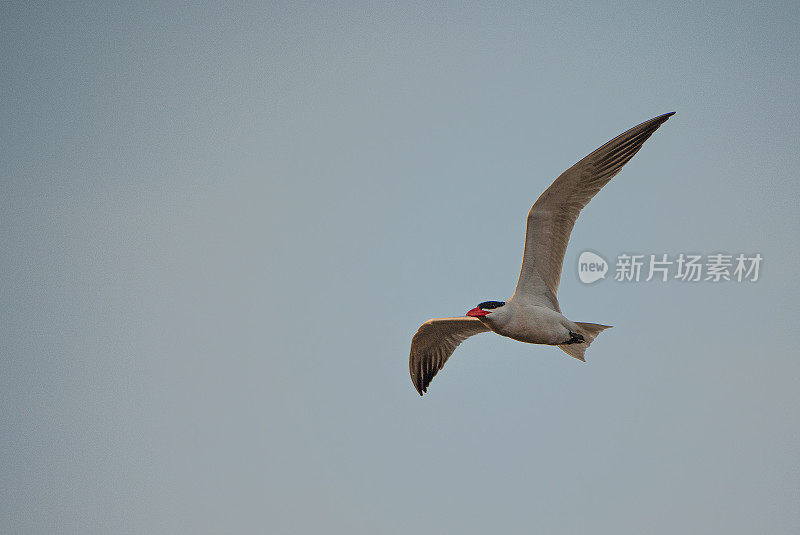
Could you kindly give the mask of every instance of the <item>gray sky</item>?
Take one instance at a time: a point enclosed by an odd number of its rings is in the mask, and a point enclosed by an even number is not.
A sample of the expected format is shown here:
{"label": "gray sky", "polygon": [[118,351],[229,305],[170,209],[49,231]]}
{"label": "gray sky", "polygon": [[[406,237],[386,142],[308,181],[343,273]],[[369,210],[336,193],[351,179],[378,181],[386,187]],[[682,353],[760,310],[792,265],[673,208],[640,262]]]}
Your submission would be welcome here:
{"label": "gray sky", "polygon": [[[0,361],[0,531],[12,533],[594,533],[797,533],[800,528],[800,390],[796,332],[798,312],[798,100],[800,43],[798,2],[608,3],[489,5],[418,3],[398,5],[347,3],[220,6],[5,3],[0,13],[1,256]],[[567,253],[559,298],[568,318],[615,325],[593,345],[585,365],[553,349],[482,334],[462,345],[422,399],[414,392],[407,370],[411,335],[428,317],[461,315],[481,301],[511,295],[521,261],[525,211],[559,173],[612,136],[655,115],[678,111],[582,213]],[[757,283],[579,283],[574,264],[586,248],[612,259],[617,253],[760,253],[765,260]]]}

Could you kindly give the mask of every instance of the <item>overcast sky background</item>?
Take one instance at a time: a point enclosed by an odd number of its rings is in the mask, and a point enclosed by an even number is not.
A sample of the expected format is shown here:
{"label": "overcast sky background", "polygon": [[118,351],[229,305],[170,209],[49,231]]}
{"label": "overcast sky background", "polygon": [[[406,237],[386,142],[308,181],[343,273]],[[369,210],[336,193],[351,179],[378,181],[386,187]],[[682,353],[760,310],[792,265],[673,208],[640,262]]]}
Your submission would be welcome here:
{"label": "overcast sky background", "polygon": [[[471,3],[344,3],[223,6],[6,3],[0,10],[0,170],[0,352],[0,531],[8,533],[696,533],[797,533],[800,529],[800,357],[797,352],[798,286],[800,3],[784,2],[517,3],[505,6]],[[667,111],[678,111],[585,210],[575,228],[558,297],[570,319],[615,325],[592,346],[584,365],[554,348],[525,345],[487,333],[465,342],[421,399],[409,382],[408,353],[412,333],[429,317],[461,315],[482,300],[508,298],[517,282],[527,209],[558,174],[599,145],[635,124]],[[612,260],[619,253],[760,253],[765,260],[757,283],[579,283],[576,256],[588,248]]]}

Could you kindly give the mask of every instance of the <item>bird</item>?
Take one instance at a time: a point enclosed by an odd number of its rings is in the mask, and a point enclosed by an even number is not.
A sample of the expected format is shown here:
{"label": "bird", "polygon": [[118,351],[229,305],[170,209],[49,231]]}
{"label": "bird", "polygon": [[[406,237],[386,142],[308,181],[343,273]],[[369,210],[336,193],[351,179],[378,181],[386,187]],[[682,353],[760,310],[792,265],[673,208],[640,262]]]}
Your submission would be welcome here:
{"label": "bird", "polygon": [[540,195],[527,214],[525,240],[522,264],[516,288],[512,296],[505,301],[491,300],[481,302],[461,317],[435,318],[423,323],[412,338],[409,362],[412,384],[421,397],[426,392],[431,382],[460,344],[469,337],[489,331],[525,343],[557,346],[570,356],[585,362],[585,352],[600,333],[612,326],[594,323],[572,322],[562,314],[557,296],[565,253],[573,227],[580,212],[589,202],[633,157],[652,134],[676,112],[670,112],[653,118],[626,131],[604,144],[564,172]]}

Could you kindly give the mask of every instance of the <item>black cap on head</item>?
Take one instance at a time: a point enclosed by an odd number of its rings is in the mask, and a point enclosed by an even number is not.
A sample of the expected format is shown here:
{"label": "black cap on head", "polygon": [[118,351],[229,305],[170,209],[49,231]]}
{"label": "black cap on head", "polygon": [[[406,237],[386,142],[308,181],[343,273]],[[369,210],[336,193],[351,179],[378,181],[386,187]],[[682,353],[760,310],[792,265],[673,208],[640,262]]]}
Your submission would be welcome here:
{"label": "black cap on head", "polygon": [[478,307],[483,310],[490,310],[498,308],[503,306],[506,302],[498,301],[486,301],[479,304]]}

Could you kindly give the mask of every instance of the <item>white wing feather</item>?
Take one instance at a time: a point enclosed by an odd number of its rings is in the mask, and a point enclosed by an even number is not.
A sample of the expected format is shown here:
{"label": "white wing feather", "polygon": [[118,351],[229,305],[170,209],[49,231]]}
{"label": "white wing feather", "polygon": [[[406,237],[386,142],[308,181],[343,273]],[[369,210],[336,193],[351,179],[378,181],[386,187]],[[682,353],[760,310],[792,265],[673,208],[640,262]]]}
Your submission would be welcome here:
{"label": "white wing feather", "polygon": [[433,378],[446,362],[460,343],[469,337],[490,330],[476,317],[462,317],[429,319],[418,330],[412,340],[409,362],[410,375],[415,388],[422,396],[426,391],[428,386]]}
{"label": "white wing feather", "polygon": [[590,154],[559,176],[534,204],[528,214],[523,260],[519,279],[513,298],[522,299],[529,303],[544,306],[560,312],[557,294],[565,254],[571,231],[580,212],[603,186],[609,182],[636,153],[647,139],[675,112],[653,118],[619,135]]}

